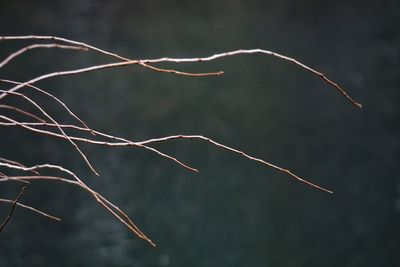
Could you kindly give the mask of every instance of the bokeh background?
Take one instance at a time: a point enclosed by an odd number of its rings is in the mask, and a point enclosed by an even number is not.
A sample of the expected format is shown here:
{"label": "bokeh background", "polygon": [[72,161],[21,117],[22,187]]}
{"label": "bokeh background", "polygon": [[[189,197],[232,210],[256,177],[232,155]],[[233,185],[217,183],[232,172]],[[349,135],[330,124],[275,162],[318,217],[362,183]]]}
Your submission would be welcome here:
{"label": "bokeh background", "polygon": [[[79,76],[53,79],[38,84],[57,95],[91,126],[97,129],[136,140],[175,134],[202,134],[292,170],[296,173],[333,190],[336,194],[330,195],[306,186],[280,173],[202,142],[194,141],[175,141],[156,146],[201,169],[199,174],[192,174],[170,162],[143,150],[134,148],[114,149],[82,146],[102,176],[95,178],[69,144],[13,128],[1,128],[0,133],[1,156],[31,164],[50,162],[71,168],[107,197],[126,211],[158,245],[156,249],[136,237],[81,190],[56,183],[38,183],[30,186],[23,198],[24,202],[63,218],[62,223],[55,223],[25,210],[18,209],[0,237],[0,266],[346,266],[398,266],[400,242],[399,119],[400,83],[399,52],[399,1],[248,1],[98,1],[80,0],[58,1],[2,1],[0,11],[0,35],[55,35],[85,42],[134,58],[179,57],[203,56],[241,48],[261,48],[275,51],[296,58],[325,73],[340,84],[365,107],[362,111],[356,109],[333,89],[314,76],[294,65],[262,55],[232,57],[210,63],[178,65],[162,65],[190,71],[226,71],[223,77],[193,78],[157,73],[135,66],[89,73]],[[26,54],[1,70],[0,77],[22,81],[50,71],[71,69],[111,61],[106,57],[90,53],[53,50],[37,50]],[[67,121],[64,111],[44,98],[33,96],[61,121]],[[28,43],[20,42],[0,42],[0,59]],[[19,191],[18,185],[2,183],[0,189],[1,198],[14,198]],[[6,216],[10,206],[0,205],[1,217]],[[11,97],[7,103],[20,103]]]}

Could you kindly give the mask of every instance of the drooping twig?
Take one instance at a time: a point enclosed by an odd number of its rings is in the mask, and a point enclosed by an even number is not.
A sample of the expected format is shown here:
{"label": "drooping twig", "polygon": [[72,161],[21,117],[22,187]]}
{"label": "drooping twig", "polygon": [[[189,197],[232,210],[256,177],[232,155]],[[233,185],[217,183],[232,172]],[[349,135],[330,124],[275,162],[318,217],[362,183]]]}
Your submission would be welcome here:
{"label": "drooping twig", "polygon": [[[296,179],[301,182],[305,183],[313,187],[329,193],[333,193],[332,191],[315,184],[295,174],[289,170],[250,155],[243,152],[243,151],[227,146],[215,141],[212,139],[204,136],[198,135],[177,135],[158,138],[151,139],[143,141],[135,142],[122,138],[108,135],[95,131],[96,135],[103,136],[116,140],[123,141],[121,142],[113,142],[99,141],[72,136],[70,135],[71,140],[84,142],[96,145],[101,145],[113,147],[132,146],[141,146],[148,145],[152,143],[169,141],[175,139],[197,139],[205,141],[220,148],[221,148],[240,155],[250,160],[255,161],[262,164],[279,171],[284,173]],[[34,128],[30,128],[30,125],[43,125],[55,127],[55,124],[43,123],[20,123],[14,122],[13,125],[18,125],[22,127],[37,131],[45,132],[46,134],[61,138],[66,138],[59,134]],[[58,125],[61,127],[78,129],[79,130],[85,130],[84,128],[68,125]],[[183,164],[173,157],[167,156],[169,158],[177,162],[181,165]],[[184,167],[197,172],[197,170],[184,164]],[[0,114],[0,120],[2,117]],[[0,121],[0,125],[2,124]]]}
{"label": "drooping twig", "polygon": [[[206,57],[184,58],[173,58],[165,57],[154,59],[139,59],[133,60],[104,50],[87,44],[82,42],[78,42],[64,38],[53,36],[30,36],[0,36],[0,41],[5,40],[27,40],[31,39],[42,40],[53,40],[60,41],[79,46],[116,58],[125,62],[123,62],[99,65],[72,71],[65,71],[57,73],[52,73],[38,77],[11,89],[14,91],[28,84],[32,84],[38,81],[57,76],[72,75],[78,74],[86,72],[108,68],[125,66],[134,64],[138,64],[156,71],[193,76],[218,76],[223,74],[223,71],[218,72],[197,74],[193,74],[185,72],[181,72],[174,70],[167,70],[154,67],[148,64],[152,63],[171,62],[177,63],[202,62],[212,61],[220,58],[246,54],[264,54],[293,63],[317,76],[334,88],[355,106],[362,109],[362,105],[354,100],[344,89],[321,72],[314,69],[295,59],[272,51],[261,49],[242,49],[216,54]],[[6,95],[0,95],[0,99]]]}
{"label": "drooping twig", "polygon": [[[96,145],[100,145],[114,147],[131,146],[140,147],[156,153],[158,155],[171,160],[182,166],[184,168],[193,172],[198,172],[198,170],[180,161],[179,160],[152,147],[140,144],[137,144],[128,140],[121,138],[105,134],[98,131],[90,130],[76,126],[72,125],[59,125],[58,123],[58,127],[65,128],[69,128],[78,129],[82,131],[92,131],[97,135],[117,140],[123,141],[124,142],[114,143],[103,141],[98,141],[90,139],[68,135],[68,137],[70,140],[82,142]],[[48,123],[21,123],[14,120],[6,116],[0,115],[0,119],[8,121],[9,123],[0,122],[0,126],[19,126],[33,132],[39,133],[64,139],[67,138],[63,135],[49,131],[35,128],[30,126],[48,126],[57,127],[57,125]]]}
{"label": "drooping twig", "polygon": [[[54,169],[62,172],[67,174],[72,177],[75,181],[63,178],[51,176],[32,176],[20,177],[20,179],[27,180],[54,180],[76,185],[77,185],[91,194],[96,200],[98,202],[112,214],[121,222],[126,225],[129,229],[139,237],[145,240],[151,244],[151,245],[155,246],[154,242],[145,235],[122,210],[102,196],[102,195],[92,189],[83,182],[76,174],[69,170],[61,166],[49,164],[45,164],[28,167],[23,167],[7,163],[0,163],[0,167],[5,167],[13,169],[25,171],[29,171],[43,169]],[[15,179],[19,177],[14,177]]]}
{"label": "drooping twig", "polygon": [[[228,57],[247,54],[262,54],[280,59],[296,65],[318,77],[336,90],[355,106],[361,108],[361,104],[357,103],[344,89],[321,72],[314,69],[293,58],[271,51],[260,49],[242,49],[213,55],[206,57],[182,58],[173,58],[165,57],[152,59],[128,58],[85,43],[54,36],[42,36],[30,35],[28,36],[0,36],[0,40],[46,40],[56,43],[48,44],[32,44],[13,53],[0,63],[0,68],[15,58],[32,49],[41,48],[54,48],[93,51],[113,58],[116,62],[107,63],[76,69],[54,72],[41,75],[24,82],[19,82],[0,78],[0,82],[12,84],[15,86],[5,90],[0,90],[0,102],[8,95],[13,95],[21,97],[28,101],[42,113],[46,119],[41,118],[35,114],[22,109],[16,106],[1,104],[0,108],[9,109],[34,119],[35,122],[18,121],[11,117],[0,114],[0,126],[17,126],[33,132],[55,137],[69,141],[81,155],[92,171],[98,174],[75,142],[81,142],[96,145],[114,147],[131,146],[144,148],[175,162],[186,169],[196,172],[198,170],[183,163],[176,158],[149,146],[158,142],[165,142],[176,139],[195,139],[204,141],[220,148],[279,171],[313,187],[331,194],[333,192],[300,177],[289,170],[253,156],[238,149],[228,146],[202,135],[176,135],[150,139],[137,142],[97,131],[88,127],[86,123],[72,112],[62,101],[46,90],[41,89],[33,84],[52,78],[73,75],[78,75],[89,72],[111,68],[115,68],[133,65],[137,65],[157,72],[196,77],[223,75],[223,71],[198,73],[185,72],[170,68],[162,68],[153,66],[159,63],[173,63],[206,62]],[[85,184],[76,174],[62,166],[47,164],[39,164],[32,167],[27,167],[18,162],[0,158],[0,167],[13,169],[25,172],[31,172],[36,175],[10,176],[5,172],[0,172],[0,182],[15,181],[26,183],[38,180],[58,181],[78,186],[90,194],[96,201],[140,238],[154,245],[152,241],[138,228],[124,211]],[[63,106],[63,108],[83,126],[73,125],[65,125],[57,122],[48,114],[42,106],[35,102],[28,96],[16,91],[28,86],[38,92],[46,95]],[[39,169],[51,169],[60,171],[72,179],[54,176],[47,176],[39,174]],[[39,213],[35,208],[18,203],[23,191],[15,201],[0,199],[0,202],[13,203],[13,209],[17,206],[25,207]],[[65,129],[92,134],[92,138],[85,138],[65,133]],[[59,219],[46,214],[50,218]],[[58,128],[57,132],[51,129]]]}
{"label": "drooping twig", "polygon": [[141,60],[145,63],[152,63],[169,62],[180,63],[197,62],[201,62],[212,61],[216,59],[238,55],[247,54],[263,54],[275,57],[292,63],[308,71],[317,76],[323,80],[329,85],[335,88],[338,92],[344,96],[355,106],[362,109],[362,105],[356,101],[346,93],[347,92],[336,83],[331,80],[324,74],[306,65],[295,59],[272,51],[261,49],[241,49],[237,50],[213,55],[208,57],[186,58],[172,58],[166,57],[155,59],[151,59]]}
{"label": "drooping twig", "polygon": [[279,171],[284,173],[296,179],[301,182],[305,183],[313,187],[332,194],[332,191],[315,184],[305,179],[300,177],[289,170],[255,157],[248,154],[240,150],[227,146],[215,141],[210,138],[204,136],[198,135],[173,135],[175,136],[170,136],[158,138],[151,139],[139,142],[136,143],[141,144],[150,144],[158,142],[162,142],[170,140],[179,139],[197,139],[205,141],[211,144],[223,149],[240,155],[248,159],[262,164]]}

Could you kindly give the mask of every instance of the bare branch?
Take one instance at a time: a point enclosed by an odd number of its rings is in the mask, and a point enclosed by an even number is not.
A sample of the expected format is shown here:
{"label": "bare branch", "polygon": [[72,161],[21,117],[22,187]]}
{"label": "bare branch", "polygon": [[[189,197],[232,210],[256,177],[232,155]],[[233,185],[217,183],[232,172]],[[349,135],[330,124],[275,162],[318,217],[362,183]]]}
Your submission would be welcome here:
{"label": "bare branch", "polygon": [[248,54],[264,54],[278,58],[292,63],[308,71],[317,76],[323,80],[329,85],[335,88],[338,92],[344,96],[355,106],[359,108],[363,108],[361,104],[357,102],[345,92],[346,91],[336,83],[329,79],[322,73],[304,64],[293,58],[271,51],[260,49],[242,49],[218,54],[207,57],[198,58],[172,58],[166,57],[155,59],[145,59],[141,62],[148,63],[171,62],[177,63],[200,62],[212,61],[216,59],[237,55]]}
{"label": "bare branch", "polygon": [[[69,109],[65,103],[58,98],[52,94],[36,86],[35,86],[28,84],[27,86],[30,88],[48,96],[53,99],[61,105],[62,105],[67,112],[73,117],[77,120],[94,135],[94,134],[84,121],[81,119],[74,113]],[[0,79],[0,82],[8,83],[13,84],[19,85],[23,83],[15,81],[10,80]],[[46,121],[41,121],[44,122]]]}
{"label": "bare branch", "polygon": [[[23,208],[30,210],[43,216],[50,219],[57,221],[61,221],[61,219],[57,217],[50,215],[44,212],[30,206],[23,204],[19,202],[17,202],[16,205]],[[13,201],[12,200],[4,199],[0,199],[0,202],[9,203],[13,203]]]}
{"label": "bare branch", "polygon": [[[156,149],[155,148],[133,142],[126,139],[110,135],[97,131],[89,129],[83,128],[73,125],[62,125],[58,124],[59,127],[64,128],[69,128],[76,129],[82,131],[91,131],[97,135],[115,140],[123,141],[121,142],[114,142],[98,141],[79,137],[71,136],[67,136],[72,140],[87,143],[95,145],[100,145],[113,147],[132,146],[143,148],[150,151],[154,152],[160,156],[166,158],[175,162],[186,169],[194,172],[198,172],[198,170],[182,162],[175,158]],[[18,122],[12,119],[2,115],[0,115],[0,119],[2,119],[11,122],[7,123],[0,122],[0,126],[19,126],[28,130],[34,132],[59,138],[66,139],[64,135],[58,134],[50,131],[38,129],[30,126],[46,126],[57,127],[57,125],[48,123],[28,123]]]}
{"label": "bare branch", "polygon": [[1,62],[0,63],[0,68],[4,67],[7,64],[12,60],[24,53],[30,50],[40,48],[53,48],[64,49],[77,50],[88,51],[89,49],[84,47],[78,46],[61,45],[57,44],[34,44],[25,47],[11,54],[5,59]]}
{"label": "bare branch", "polygon": [[2,90],[0,90],[0,92],[2,92],[6,94],[6,95],[9,94],[19,96],[23,98],[32,104],[37,108],[49,119],[55,124],[62,134],[74,147],[82,157],[86,163],[95,175],[100,176],[89,161],[87,157],[75,143],[63,130],[55,120],[48,114],[43,110],[43,108],[30,98],[25,95],[20,93]]}
{"label": "bare branch", "polygon": [[224,72],[223,71],[213,72],[203,73],[199,73],[183,72],[172,69],[168,69],[158,68],[145,63],[143,61],[139,61],[139,64],[144,67],[158,72],[171,73],[184,76],[198,77],[213,76],[219,76],[224,74]]}
{"label": "bare branch", "polygon": [[19,194],[16,199],[11,203],[13,203],[10,211],[5,220],[0,226],[0,233],[1,233],[5,226],[11,218],[12,215],[18,202],[24,193],[26,186],[23,186]]}
{"label": "bare branch", "polygon": [[[199,139],[207,142],[211,144],[229,151],[240,155],[250,160],[255,161],[284,173],[296,179],[313,187],[329,193],[333,193],[332,191],[317,185],[295,174],[289,170],[278,166],[261,159],[251,156],[239,150],[222,144],[215,141],[210,138],[204,136],[198,135],[176,135],[158,138],[156,138],[138,142],[133,142],[122,138],[106,135],[100,132],[95,131],[95,133],[101,136],[106,136],[111,137],[114,139],[124,141],[122,142],[113,142],[97,141],[78,137],[70,136],[69,137],[71,140],[84,142],[97,145],[101,145],[113,147],[128,146],[134,146],[147,145],[153,143],[166,141],[176,139]],[[40,125],[42,123],[20,123],[14,122],[15,124],[25,128],[39,132],[45,132],[50,135],[61,138],[65,138],[62,135],[47,131],[40,130],[35,128],[31,128],[31,127],[27,125]],[[182,165],[177,159],[173,158],[172,159]],[[55,126],[46,123],[42,125]],[[193,169],[190,167],[185,165],[186,168]],[[78,128],[80,127],[66,126],[69,127]],[[82,130],[84,128],[79,128]],[[1,114],[0,118],[2,118]],[[194,170],[197,172],[195,168]],[[169,156],[166,157],[170,158]]]}
{"label": "bare branch", "polygon": [[[43,118],[16,106],[0,104],[0,109],[8,109],[33,119],[34,122],[22,122],[8,116],[0,114],[0,126],[14,126],[23,128],[32,132],[67,140],[79,153],[85,162],[94,173],[99,175],[76,143],[79,142],[94,145],[113,147],[123,147],[128,146],[144,148],[178,164],[184,168],[197,173],[198,170],[180,161],[176,158],[160,151],[149,145],[178,139],[197,140],[204,141],[212,145],[281,172],[301,182],[325,192],[332,193],[332,191],[315,184],[295,174],[289,170],[253,156],[238,149],[225,145],[203,135],[173,135],[136,142],[121,137],[115,136],[91,129],[87,124],[70,110],[65,103],[54,95],[34,85],[36,83],[52,78],[65,76],[78,75],[89,72],[112,68],[116,68],[133,65],[138,65],[153,71],[193,77],[214,76],[224,75],[224,71],[198,73],[186,72],[170,68],[162,68],[153,66],[159,63],[187,63],[208,62],[238,55],[261,54],[277,58],[295,65],[315,75],[337,91],[356,107],[362,108],[361,104],[355,101],[344,89],[321,72],[295,59],[272,51],[260,49],[243,49],[211,55],[206,57],[180,58],[172,58],[166,57],[151,59],[132,59],[99,48],[85,43],[54,36],[46,36],[30,35],[26,36],[0,36],[0,41],[15,40],[51,41],[47,44],[36,43],[26,46],[11,54],[0,63],[0,69],[17,57],[32,49],[45,48],[67,49],[89,51],[111,57],[118,62],[107,63],[69,70],[47,73],[23,82],[4,79],[0,79],[0,82],[11,84],[14,86],[6,90],[0,90],[0,101],[9,95],[13,95],[25,99],[43,114]],[[141,231],[124,211],[84,183],[83,179],[79,178],[75,173],[61,166],[49,164],[40,164],[28,167],[16,161],[0,158],[0,167],[20,171],[24,175],[14,176],[8,175],[8,172],[0,172],[0,182],[14,181],[28,183],[40,180],[47,181],[56,181],[77,186],[89,193],[97,202],[130,230],[140,238],[145,240],[154,246],[156,245]],[[79,122],[78,126],[74,124],[69,125],[59,123],[48,114],[42,106],[26,95],[16,91],[28,87],[39,93],[47,96],[62,106],[67,113]],[[0,232],[8,222],[16,206],[29,209],[51,219],[60,220],[59,218],[49,215],[32,207],[18,203],[24,192],[25,186],[15,200],[0,199],[0,202],[12,203],[12,208],[5,222],[1,225]],[[66,177],[43,175],[37,172],[42,169],[59,171]],[[91,138],[84,138],[75,133],[91,133]],[[66,129],[70,131],[76,135],[66,134]],[[35,175],[29,175],[29,171]]]}
{"label": "bare branch", "polygon": [[12,110],[32,118],[40,122],[45,123],[46,121],[39,117],[34,114],[33,114],[29,112],[13,106],[0,104],[0,108]]}
{"label": "bare branch", "polygon": [[5,175],[0,175],[1,179],[0,177],[0,182],[11,181],[19,182],[22,183],[26,184],[30,184],[30,182],[28,181],[23,180],[19,179],[15,179],[14,177]]}
{"label": "bare branch", "polygon": [[[21,177],[22,180],[32,180],[36,179],[47,180],[54,180],[76,185],[80,187],[90,193],[96,200],[98,202],[112,214],[121,222],[124,224],[134,233],[140,238],[145,240],[155,247],[155,245],[133,222],[124,212],[115,205],[109,201],[100,194],[95,191],[86,185],[76,174],[69,170],[63,167],[57,165],[47,164],[43,164],[30,167],[23,167],[11,164],[5,163],[0,162],[0,166],[25,171],[37,170],[46,168],[58,170],[67,174],[71,176],[75,181],[70,180],[58,177],[50,176],[29,176]],[[18,179],[18,177],[14,177],[14,179]]]}
{"label": "bare branch", "polygon": [[222,144],[215,141],[210,138],[204,136],[198,135],[173,135],[175,136],[170,136],[158,138],[151,139],[135,143],[140,144],[149,144],[158,142],[162,142],[170,140],[179,139],[197,139],[205,141],[214,145],[221,148],[240,155],[250,160],[255,161],[274,169],[284,173],[296,179],[313,187],[332,194],[332,191],[317,185],[305,179],[300,177],[289,170],[255,157],[249,155],[244,152],[239,150]]}
{"label": "bare branch", "polygon": [[[23,168],[26,168],[26,166],[19,162],[4,158],[0,158],[0,161],[2,161],[6,163],[12,164]],[[38,175],[39,175],[39,172],[35,171],[31,171],[34,173]]]}
{"label": "bare branch", "polygon": [[87,44],[82,42],[79,42],[65,38],[58,37],[54,36],[45,36],[30,35],[26,36],[0,36],[0,41],[7,40],[51,40],[56,41],[63,42],[74,45],[87,48],[87,49],[95,51],[100,53],[106,55],[113,57],[120,60],[129,61],[129,59],[121,56],[117,54],[109,52],[93,46]]}
{"label": "bare branch", "polygon": [[[295,59],[272,51],[261,49],[242,49],[216,54],[206,57],[184,58],[172,58],[166,57],[154,59],[145,59],[133,60],[98,48],[81,42],[78,42],[63,38],[52,36],[34,36],[0,36],[0,41],[5,40],[25,40],[30,39],[49,40],[53,40],[65,42],[83,47],[124,61],[123,62],[99,65],[81,69],[51,73],[38,77],[13,88],[10,90],[15,91],[24,86],[46,79],[57,76],[74,75],[86,72],[108,68],[125,66],[134,64],[138,64],[156,71],[167,72],[177,74],[195,76],[223,75],[223,72],[209,73],[208,74],[204,73],[199,75],[176,71],[177,70],[167,70],[161,69],[148,65],[148,63],[173,62],[176,63],[201,62],[213,61],[220,58],[246,54],[263,54],[275,57],[295,64],[317,76],[323,80],[329,85],[333,87],[341,94],[345,97],[355,106],[362,109],[362,105],[349,96],[345,90],[336,83],[331,80],[324,74],[310,67]],[[0,99],[6,95],[0,95]]]}

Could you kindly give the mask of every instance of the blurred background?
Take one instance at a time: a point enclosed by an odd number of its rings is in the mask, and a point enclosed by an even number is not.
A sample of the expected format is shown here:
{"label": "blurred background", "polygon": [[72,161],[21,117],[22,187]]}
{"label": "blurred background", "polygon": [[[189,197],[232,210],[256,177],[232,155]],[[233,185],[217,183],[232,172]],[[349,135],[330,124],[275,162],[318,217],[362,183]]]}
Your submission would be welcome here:
{"label": "blurred background", "polygon": [[[137,238],[102,208],[86,193],[77,188],[57,183],[37,183],[28,187],[22,201],[62,218],[63,222],[55,223],[24,209],[16,209],[12,219],[0,235],[0,266],[347,266],[398,266],[400,241],[399,120],[400,83],[399,52],[399,1],[257,1],[253,0],[207,1],[34,1],[2,1],[0,11],[0,35],[55,35],[89,43],[131,58],[182,57],[204,56],[242,48],[260,48],[275,51],[297,59],[321,71],[344,87],[364,108],[361,112],[321,80],[295,65],[263,55],[239,56],[201,64],[159,64],[185,71],[226,71],[223,77],[192,78],[153,72],[136,66],[98,71],[78,76],[53,79],[37,84],[58,96],[93,128],[138,141],[172,134],[201,134],[281,166],[334,191],[332,196],[295,181],[290,177],[200,141],[171,141],[156,147],[201,170],[198,175],[142,149],[81,146],[102,175],[95,178],[70,144],[14,128],[0,128],[1,156],[31,165],[46,162],[63,165],[73,170],[98,191],[125,210],[156,244],[157,249]],[[54,70],[66,70],[108,62],[112,59],[92,53],[48,49],[31,51],[0,70],[0,77],[22,81]],[[69,122],[64,111],[46,98],[30,94],[61,122]],[[21,41],[0,43],[0,59],[29,43]],[[15,198],[20,189],[18,184],[1,183],[0,198]],[[10,206],[2,204],[0,210],[1,219],[7,215]],[[20,103],[10,97],[7,103]]]}

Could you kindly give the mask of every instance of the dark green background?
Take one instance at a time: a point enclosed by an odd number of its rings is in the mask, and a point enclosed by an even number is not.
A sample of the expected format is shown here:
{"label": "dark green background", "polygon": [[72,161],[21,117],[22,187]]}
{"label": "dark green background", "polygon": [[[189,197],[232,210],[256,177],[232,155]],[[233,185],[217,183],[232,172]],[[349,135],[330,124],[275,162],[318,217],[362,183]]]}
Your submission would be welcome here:
{"label": "dark green background", "polygon": [[[37,183],[28,188],[23,201],[63,218],[63,223],[54,223],[23,209],[18,209],[0,237],[0,266],[177,266],[397,266],[399,262],[400,235],[399,128],[399,24],[399,1],[323,1],[95,1],[72,0],[68,1],[0,1],[0,35],[21,35],[32,34],[55,35],[82,41],[134,58],[177,57],[203,56],[241,48],[263,48],[288,55],[322,71],[343,86],[366,108],[358,111],[333,89],[297,66],[262,55],[232,57],[210,63],[178,65],[162,65],[190,71],[226,71],[223,77],[193,78],[157,73],[135,66],[49,80],[38,85],[52,91],[64,101],[92,127],[136,140],[174,134],[202,134],[282,166],[333,190],[336,194],[330,195],[298,183],[290,177],[199,141],[174,141],[157,147],[200,169],[200,174],[192,174],[170,162],[140,149],[111,149],[82,146],[101,174],[101,178],[95,178],[69,144],[16,129],[0,128],[0,155],[30,164],[49,162],[71,168],[107,197],[126,211],[158,245],[156,249],[138,239],[95,203],[93,199],[79,189],[60,184]],[[67,51],[37,50],[26,54],[1,70],[0,77],[23,81],[49,71],[71,69],[110,61],[105,56]],[[40,97],[35,96],[58,120],[69,122],[61,108]],[[0,58],[28,43],[20,42],[0,42]],[[2,183],[0,197],[14,198],[20,189],[15,185]],[[10,206],[1,205],[1,216],[6,216]],[[19,102],[10,98],[6,103]]]}

